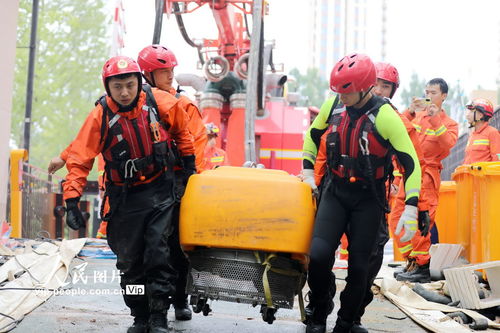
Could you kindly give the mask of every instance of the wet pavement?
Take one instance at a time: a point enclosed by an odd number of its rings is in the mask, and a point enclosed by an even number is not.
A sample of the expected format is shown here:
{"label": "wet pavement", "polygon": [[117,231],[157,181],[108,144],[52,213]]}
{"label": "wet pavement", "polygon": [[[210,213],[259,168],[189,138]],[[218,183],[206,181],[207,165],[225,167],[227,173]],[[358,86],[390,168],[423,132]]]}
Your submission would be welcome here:
{"label": "wet pavement", "polygon": [[[60,295],[54,295],[45,303],[27,315],[12,332],[19,333],[48,332],[101,332],[105,333],[126,332],[128,326],[132,323],[132,319],[120,293],[114,260],[104,259],[88,259],[83,274],[74,274],[72,287]],[[277,319],[273,324],[268,324],[262,320],[258,307],[252,307],[251,305],[217,301],[211,303],[212,312],[207,316],[200,314],[193,314],[193,320],[184,322],[174,320],[173,310],[168,312],[169,331],[186,333],[203,332],[215,333],[226,332],[251,333],[249,332],[269,333],[276,332],[305,333],[305,325],[300,322],[300,314],[297,298],[293,309],[279,309],[276,315]],[[363,324],[372,332],[427,332],[381,295],[376,295],[373,302],[369,306],[363,319]],[[335,270],[337,277],[337,293],[335,303],[338,310],[338,294],[344,288],[346,269]],[[334,310],[328,321],[327,331],[331,332],[336,319]],[[76,264],[81,264],[82,260],[75,260]]]}

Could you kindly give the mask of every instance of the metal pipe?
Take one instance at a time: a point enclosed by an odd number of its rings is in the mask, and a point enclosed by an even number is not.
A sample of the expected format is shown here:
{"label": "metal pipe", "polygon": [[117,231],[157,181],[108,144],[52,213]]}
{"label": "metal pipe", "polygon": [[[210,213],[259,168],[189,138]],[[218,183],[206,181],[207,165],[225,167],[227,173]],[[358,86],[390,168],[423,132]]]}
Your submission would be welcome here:
{"label": "metal pipe", "polygon": [[24,129],[23,147],[29,152],[30,144],[30,138],[31,118],[32,110],[33,88],[33,82],[35,66],[36,44],[36,37],[38,21],[39,0],[33,0],[32,9],[32,20],[29,53],[28,75],[27,80],[26,106],[25,110]]}
{"label": "metal pipe", "polygon": [[253,22],[251,44],[249,60],[247,86],[246,106],[245,115],[245,157],[246,161],[256,162],[255,139],[255,119],[258,107],[257,103],[258,87],[257,83],[259,67],[259,61],[261,37],[262,19],[262,0],[255,0],[253,6]]}

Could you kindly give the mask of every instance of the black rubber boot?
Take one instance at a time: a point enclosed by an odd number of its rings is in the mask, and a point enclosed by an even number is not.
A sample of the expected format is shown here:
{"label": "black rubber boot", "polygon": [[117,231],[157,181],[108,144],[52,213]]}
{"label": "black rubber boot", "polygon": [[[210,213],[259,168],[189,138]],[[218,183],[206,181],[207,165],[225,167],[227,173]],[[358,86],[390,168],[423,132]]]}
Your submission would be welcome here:
{"label": "black rubber boot", "polygon": [[348,322],[343,320],[339,317],[338,316],[336,323],[336,324],[332,332],[333,333],[350,333],[353,326],[353,324],[352,322]]}
{"label": "black rubber boot", "polygon": [[149,329],[148,333],[168,333],[167,318],[165,313],[152,313],[149,320]]}
{"label": "black rubber boot", "polygon": [[308,291],[307,296],[309,300],[308,304],[307,305],[304,309],[305,319],[304,323],[307,324],[307,322],[312,316],[314,309],[313,303],[310,301],[311,293],[312,292]]}
{"label": "black rubber boot", "polygon": [[[330,283],[330,285],[329,292],[330,296],[328,300],[327,307],[327,315],[329,315],[333,312],[334,306],[334,304],[333,299],[336,292],[335,276],[332,272]],[[315,307],[313,298],[311,294],[311,291],[308,291],[307,296],[309,300],[309,301],[308,305],[304,308],[305,317],[304,324],[306,324],[307,325],[313,314],[314,308]]]}
{"label": "black rubber boot", "polygon": [[148,328],[148,318],[146,317],[134,317],[134,322],[132,326],[131,326],[127,329],[127,333],[146,333]]}
{"label": "black rubber boot", "polygon": [[323,323],[316,323],[311,320],[310,320],[307,325],[306,328],[306,333],[325,333],[326,331],[326,321]]}
{"label": "black rubber boot", "polygon": [[[328,298],[318,301],[317,301],[312,298],[310,303],[314,304],[313,305],[313,309],[312,314],[308,320],[306,325],[306,333],[325,333],[326,329],[326,323],[328,315],[333,309],[333,302],[332,298]],[[330,307],[331,302],[332,306]]]}
{"label": "black rubber boot", "polygon": [[429,266],[429,263],[426,264],[421,266],[415,263],[412,270],[408,270],[407,272],[399,274],[396,278],[399,281],[417,282],[422,283],[427,283],[431,282]]}
{"label": "black rubber boot", "polygon": [[351,333],[368,333],[369,331],[359,322],[354,322],[354,323],[350,330]]}
{"label": "black rubber boot", "polygon": [[[311,301],[310,301],[306,307],[304,309],[305,319],[304,324],[308,325],[307,324],[312,317],[314,310],[315,306],[313,301]],[[331,314],[333,312],[334,306],[333,297],[332,297],[328,300],[327,309],[327,315]],[[308,295],[309,299],[311,300],[311,293],[309,290]]]}
{"label": "black rubber boot", "polygon": [[404,273],[405,273],[409,270],[412,270],[414,265],[416,264],[415,261],[415,259],[409,258],[408,259],[405,267],[401,268],[402,267],[398,267],[394,272],[394,278],[397,278],[398,275]]}
{"label": "black rubber boot", "polygon": [[185,295],[180,301],[176,300],[174,304],[175,312],[175,316],[176,320],[186,321],[192,319],[192,312],[188,304],[187,295]]}

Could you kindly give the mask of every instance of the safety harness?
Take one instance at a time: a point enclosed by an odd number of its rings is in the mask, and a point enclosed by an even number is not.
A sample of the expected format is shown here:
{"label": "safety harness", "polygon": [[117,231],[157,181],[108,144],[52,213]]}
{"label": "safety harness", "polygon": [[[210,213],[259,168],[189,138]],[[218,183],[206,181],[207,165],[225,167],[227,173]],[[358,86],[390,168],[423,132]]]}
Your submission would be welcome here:
{"label": "safety harness", "polygon": [[358,118],[352,119],[342,103],[333,103],[328,123],[329,127],[326,142],[326,146],[328,169],[333,179],[339,178],[350,183],[365,182],[369,184],[381,208],[388,212],[387,202],[382,202],[377,190],[377,181],[385,181],[390,173],[391,165],[392,150],[388,141],[382,138],[375,128],[375,120],[381,106],[387,102],[383,99],[374,95],[375,105]]}
{"label": "safety harness", "polygon": [[164,171],[165,177],[173,177],[173,167],[175,158],[171,148],[173,144],[168,129],[168,125],[160,122],[156,100],[149,85],[143,85],[142,89],[146,92],[146,102],[137,118],[129,119],[111,111],[106,101],[106,96],[102,96],[97,103],[101,104],[103,110],[100,143],[104,143],[102,153],[105,163],[106,194],[101,207],[101,215],[105,221],[109,221],[115,208],[103,216],[104,203],[107,198],[110,186],[122,185],[119,203],[124,202],[129,186],[138,182],[146,182],[150,179],[157,177]]}

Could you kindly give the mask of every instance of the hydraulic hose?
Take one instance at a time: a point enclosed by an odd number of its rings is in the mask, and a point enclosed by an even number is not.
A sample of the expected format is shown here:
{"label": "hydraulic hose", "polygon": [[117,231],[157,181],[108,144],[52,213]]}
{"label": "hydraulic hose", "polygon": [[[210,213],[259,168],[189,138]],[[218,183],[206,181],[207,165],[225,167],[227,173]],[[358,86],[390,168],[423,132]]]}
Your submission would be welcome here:
{"label": "hydraulic hose", "polygon": [[173,4],[174,12],[177,24],[183,38],[186,42],[189,45],[197,49],[200,63],[204,66],[205,62],[201,53],[200,46],[199,46],[193,42],[193,41],[189,36],[185,27],[179,5],[176,1]]}

